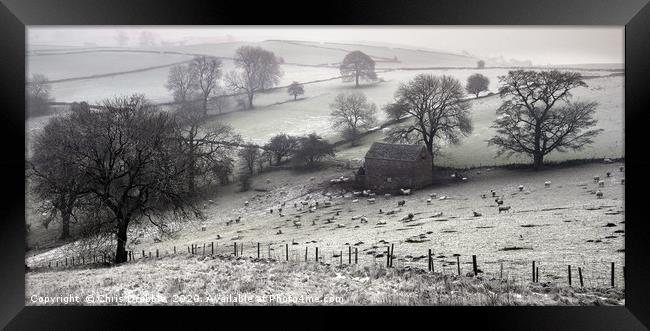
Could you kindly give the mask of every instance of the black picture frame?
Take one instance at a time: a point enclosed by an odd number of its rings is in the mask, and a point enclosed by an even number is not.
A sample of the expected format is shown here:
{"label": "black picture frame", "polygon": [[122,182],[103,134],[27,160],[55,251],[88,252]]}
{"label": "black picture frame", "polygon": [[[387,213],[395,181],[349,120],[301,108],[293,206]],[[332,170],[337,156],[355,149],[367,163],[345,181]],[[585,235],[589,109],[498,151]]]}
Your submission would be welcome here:
{"label": "black picture frame", "polygon": [[[484,2],[467,0],[445,1],[397,1],[381,3],[366,1],[306,3],[270,2],[255,4],[240,2],[174,1],[0,0],[0,34],[3,42],[0,46],[0,84],[3,149],[0,168],[4,175],[0,216],[0,244],[3,248],[0,257],[0,326],[12,330],[115,328],[134,325],[125,319],[136,319],[149,325],[154,322],[187,327],[190,323],[209,319],[209,323],[219,320],[219,327],[226,327],[222,319],[227,319],[235,308],[192,309],[195,318],[156,318],[165,315],[156,309],[129,307],[25,307],[24,248],[24,198],[25,148],[19,142],[25,139],[24,87],[25,83],[25,25],[312,25],[614,25],[625,26],[625,143],[626,173],[625,200],[626,228],[625,253],[626,275],[626,307],[421,307],[416,310],[386,313],[383,307],[376,307],[380,314],[368,314],[362,309],[354,309],[356,315],[346,326],[372,319],[379,322],[390,316],[412,316],[430,328],[443,327],[448,321],[457,328],[549,330],[645,330],[650,324],[650,305],[648,283],[650,277],[648,240],[650,233],[646,208],[650,163],[645,159],[649,106],[650,66],[648,59],[650,47],[650,7],[647,0],[624,1],[588,0],[539,1],[503,0]],[[253,322],[289,323],[276,316],[265,319],[249,318],[260,311],[240,308],[247,326]],[[332,321],[343,320],[332,312],[317,315]],[[312,310],[302,307],[295,310],[301,313]],[[170,313],[172,308],[160,307]],[[284,313],[295,313],[284,308]]]}

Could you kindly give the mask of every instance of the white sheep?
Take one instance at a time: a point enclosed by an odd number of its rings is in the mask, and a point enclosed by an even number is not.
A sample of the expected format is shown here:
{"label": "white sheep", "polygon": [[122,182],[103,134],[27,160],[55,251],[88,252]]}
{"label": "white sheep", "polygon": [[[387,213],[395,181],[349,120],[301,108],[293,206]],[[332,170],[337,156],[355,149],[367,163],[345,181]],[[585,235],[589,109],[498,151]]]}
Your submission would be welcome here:
{"label": "white sheep", "polygon": [[390,199],[391,198],[391,194],[390,193],[386,193],[385,195],[384,193],[384,197],[387,199]]}
{"label": "white sheep", "polygon": [[598,199],[599,199],[603,198],[603,194],[599,189],[596,193],[597,200]]}
{"label": "white sheep", "polygon": [[593,177],[594,181],[594,182],[598,182],[600,179],[600,177],[599,176],[595,176]]}
{"label": "white sheep", "polygon": [[360,200],[357,199],[352,200],[353,203],[356,203]]}
{"label": "white sheep", "polygon": [[379,225],[383,225],[387,224],[387,221],[385,220],[381,220],[376,224]]}
{"label": "white sheep", "polygon": [[545,185],[546,188],[549,188],[551,185],[551,181],[545,181],[544,185]]}
{"label": "white sheep", "polygon": [[523,191],[524,187],[523,185],[519,185],[518,189],[519,189],[520,192]]}
{"label": "white sheep", "polygon": [[601,181],[598,181],[598,186],[600,187],[604,187],[605,183],[603,180],[599,180]]}
{"label": "white sheep", "polygon": [[431,200],[433,199],[429,198],[426,200],[427,204],[429,204],[433,201]]}
{"label": "white sheep", "polygon": [[370,198],[366,200],[368,201],[368,202],[372,204],[375,203],[376,199],[374,198]]}
{"label": "white sheep", "polygon": [[402,195],[410,195],[411,191],[411,189],[400,189]]}
{"label": "white sheep", "polygon": [[249,204],[249,203],[248,199],[247,201],[244,202],[244,204],[247,208]]}
{"label": "white sheep", "polygon": [[434,198],[438,195],[435,193],[430,193],[429,196],[432,198]]}

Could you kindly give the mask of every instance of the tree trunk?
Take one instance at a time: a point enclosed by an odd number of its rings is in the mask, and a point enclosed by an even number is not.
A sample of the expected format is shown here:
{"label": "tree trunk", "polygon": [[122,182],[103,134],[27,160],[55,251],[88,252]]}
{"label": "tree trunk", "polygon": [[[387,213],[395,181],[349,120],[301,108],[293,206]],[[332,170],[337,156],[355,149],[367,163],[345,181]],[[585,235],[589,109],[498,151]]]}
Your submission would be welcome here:
{"label": "tree trunk", "polygon": [[297,98],[297,94],[294,94],[294,102]]}
{"label": "tree trunk", "polygon": [[196,177],[195,172],[196,172],[195,165],[194,151],[193,148],[190,152],[190,164],[188,168],[188,173],[187,177],[188,183],[188,189],[190,193],[194,194],[196,189],[195,178]]}
{"label": "tree trunk", "polygon": [[69,228],[70,222],[71,211],[65,209],[61,211],[62,215],[62,229],[60,239],[63,240],[68,239],[70,236],[70,232]]}
{"label": "tree trunk", "polygon": [[478,98],[480,93],[481,92],[477,92],[476,94],[476,98]]}
{"label": "tree trunk", "polygon": [[358,72],[355,76],[355,87],[359,87],[359,74]]}
{"label": "tree trunk", "polygon": [[118,222],[117,237],[117,245],[115,257],[115,263],[122,263],[127,261],[127,254],[125,249],[127,238],[128,220],[124,219],[119,219],[118,217],[117,224]]}
{"label": "tree trunk", "polygon": [[536,170],[540,170],[543,166],[543,154],[540,152],[535,152],[534,154],[533,152],[534,165],[534,169]]}
{"label": "tree trunk", "polygon": [[207,97],[203,99],[202,108],[203,106],[203,115],[206,116],[207,114]]}
{"label": "tree trunk", "polygon": [[253,109],[253,103],[254,95],[253,93],[249,93],[248,96],[248,107],[249,109]]}

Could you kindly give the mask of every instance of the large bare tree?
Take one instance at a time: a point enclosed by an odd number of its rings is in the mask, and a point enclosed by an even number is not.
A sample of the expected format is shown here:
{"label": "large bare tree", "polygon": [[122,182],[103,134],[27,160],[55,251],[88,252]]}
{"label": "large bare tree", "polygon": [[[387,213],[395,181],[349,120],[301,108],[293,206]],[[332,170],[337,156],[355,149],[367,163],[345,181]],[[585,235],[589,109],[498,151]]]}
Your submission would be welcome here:
{"label": "large bare tree", "polygon": [[248,110],[253,108],[253,100],[256,93],[277,85],[282,75],[279,58],[272,52],[259,47],[249,46],[243,46],[237,49],[235,56],[235,64],[238,70],[230,72],[226,78],[226,82],[231,89],[238,91],[242,91],[248,96]]}
{"label": "large bare tree", "polygon": [[359,80],[374,80],[377,78],[375,70],[375,62],[371,57],[360,51],[352,51],[345,56],[340,66],[340,71],[343,81],[355,81],[355,87],[359,87]]}
{"label": "large bare tree", "polygon": [[341,131],[344,137],[351,140],[352,146],[355,146],[362,131],[367,130],[376,125],[377,121],[375,104],[368,102],[366,97],[361,91],[347,94],[343,93],[338,94],[334,101],[330,106],[333,127]]}
{"label": "large bare tree", "polygon": [[78,111],[70,114],[71,128],[61,144],[63,156],[68,167],[77,167],[82,175],[80,180],[89,193],[84,197],[90,210],[95,210],[95,214],[107,215],[101,220],[109,225],[99,227],[113,233],[116,240],[115,262],[119,263],[127,260],[126,247],[127,231],[131,223],[148,220],[160,228],[164,228],[163,220],[169,217],[180,220],[192,217],[203,217],[194,206],[184,185],[185,163],[177,157],[179,153],[175,130],[176,125],[171,114],[159,111],[138,94],[130,97],[120,97],[104,101],[100,110]]}
{"label": "large bare tree", "polygon": [[516,153],[529,154],[533,159],[534,169],[540,169],[543,165],[544,156],[555,150],[562,152],[569,150],[577,150],[593,142],[593,138],[603,130],[593,128],[598,121],[593,117],[598,103],[592,102],[570,102],[571,95],[570,91],[575,88],[587,86],[580,73],[575,72],[514,70],[499,78],[501,85],[499,92],[501,96],[505,100],[497,110],[498,117],[495,121],[493,127],[497,129],[497,134],[488,141],[489,145],[494,145],[499,148],[498,155],[504,154],[511,155]]}
{"label": "large bare tree", "polygon": [[[472,125],[469,110],[470,106],[468,102],[464,100],[465,94],[462,85],[457,79],[450,76],[436,76],[429,74],[419,74],[409,82],[401,84],[395,94],[395,106],[386,108],[393,112],[391,116],[399,118],[406,116],[413,118],[407,126],[398,126],[387,133],[386,140],[391,142],[414,143],[423,143],[432,157],[433,164],[440,143],[445,142],[455,144],[459,143],[462,137],[469,135],[472,131]],[[394,112],[401,112],[399,115]]]}
{"label": "large bare tree", "polygon": [[192,70],[195,68],[187,64],[180,64],[171,67],[168,74],[168,78],[165,87],[172,93],[174,100],[182,105],[192,100],[198,89],[197,70]]}
{"label": "large bare tree", "polygon": [[269,141],[264,147],[264,150],[269,152],[267,154],[269,158],[269,164],[271,163],[271,159],[275,158],[277,166],[281,163],[283,158],[287,158],[294,154],[299,146],[298,138],[293,136],[281,133],[272,137]]}
{"label": "large bare tree", "polygon": [[192,61],[189,68],[191,72],[190,77],[194,77],[197,83],[195,83],[200,95],[203,115],[207,115],[207,106],[208,100],[218,92],[218,84],[222,74],[221,68],[222,64],[220,59],[213,57],[201,56],[197,56]]}

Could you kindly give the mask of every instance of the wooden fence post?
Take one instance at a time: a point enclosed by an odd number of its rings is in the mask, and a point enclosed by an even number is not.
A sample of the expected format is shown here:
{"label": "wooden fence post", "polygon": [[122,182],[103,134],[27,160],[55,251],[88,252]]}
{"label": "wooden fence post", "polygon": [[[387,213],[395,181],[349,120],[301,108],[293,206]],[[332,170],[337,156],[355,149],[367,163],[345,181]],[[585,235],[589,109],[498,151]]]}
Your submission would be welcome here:
{"label": "wooden fence post", "polygon": [[348,245],[349,251],[349,264],[352,264],[352,252],[351,248],[353,247],[349,246]]}
{"label": "wooden fence post", "polygon": [[205,243],[203,243],[203,246],[202,255],[205,256]]}
{"label": "wooden fence post", "polygon": [[240,245],[240,255],[243,256],[244,246],[243,241]]}
{"label": "wooden fence post", "polygon": [[431,249],[428,249],[428,271],[431,272],[432,270],[432,264]]}
{"label": "wooden fence post", "polygon": [[152,251],[147,252],[149,253],[149,258],[151,258],[152,257],[151,252]]}
{"label": "wooden fence post", "polygon": [[174,256],[176,253],[176,246],[174,246],[173,248]]}
{"label": "wooden fence post", "polygon": [[190,248],[188,245],[187,248],[188,254],[192,253],[190,252]]}
{"label": "wooden fence post", "polygon": [[358,249],[359,248],[355,247],[355,264],[358,264]]}
{"label": "wooden fence post", "polygon": [[500,280],[503,280],[503,262],[501,262],[500,265]]}
{"label": "wooden fence post", "polygon": [[539,282],[539,267],[536,267],[536,277],[535,282]]}
{"label": "wooden fence post", "polygon": [[572,284],[571,267],[571,265],[568,265],[568,283],[570,287]]}
{"label": "wooden fence post", "polygon": [[211,256],[215,255],[214,254],[214,242],[211,242],[210,247],[211,245]]}
{"label": "wooden fence post", "polygon": [[535,261],[533,259],[532,264],[532,282],[535,282],[535,273],[536,269],[535,265]]}
{"label": "wooden fence post", "polygon": [[306,246],[305,249],[305,262],[307,262],[308,258],[308,246]]}
{"label": "wooden fence post", "polygon": [[234,255],[237,256],[237,246],[236,242],[232,243],[234,244]]}
{"label": "wooden fence post", "polygon": [[611,287],[615,287],[615,263],[613,262],[611,262]]}
{"label": "wooden fence post", "polygon": [[477,271],[478,273],[477,266],[476,255],[472,255],[472,259],[474,275],[477,276]]}
{"label": "wooden fence post", "polygon": [[390,265],[391,269],[393,267],[394,251],[394,244],[391,244],[390,259]]}
{"label": "wooden fence post", "polygon": [[390,246],[387,246],[387,250],[386,255],[387,258],[386,262],[386,266],[387,268],[390,267]]}
{"label": "wooden fence post", "polygon": [[260,244],[258,241],[257,246],[257,257],[259,260],[260,256]]}
{"label": "wooden fence post", "polygon": [[159,249],[156,249],[156,258],[159,258]]}
{"label": "wooden fence post", "polygon": [[582,287],[584,286],[583,281],[582,271],[581,267],[578,267],[579,278],[580,282],[580,286]]}
{"label": "wooden fence post", "polygon": [[342,249],[340,252],[340,265],[342,265],[342,258],[343,260],[342,255]]}
{"label": "wooden fence post", "polygon": [[317,263],[319,261],[318,252],[318,247],[316,247],[315,250],[315,257]]}
{"label": "wooden fence post", "polygon": [[461,274],[460,261],[459,256],[460,255],[455,256],[457,257],[457,270],[459,277]]}
{"label": "wooden fence post", "polygon": [[289,261],[288,248],[288,244],[285,244],[285,251],[286,261]]}

